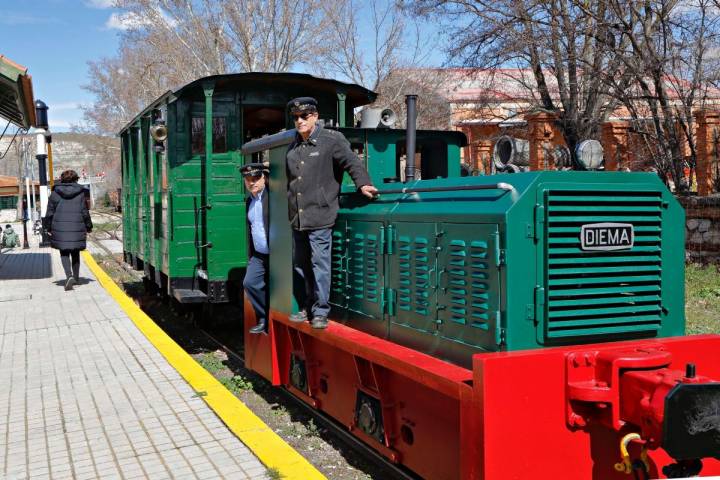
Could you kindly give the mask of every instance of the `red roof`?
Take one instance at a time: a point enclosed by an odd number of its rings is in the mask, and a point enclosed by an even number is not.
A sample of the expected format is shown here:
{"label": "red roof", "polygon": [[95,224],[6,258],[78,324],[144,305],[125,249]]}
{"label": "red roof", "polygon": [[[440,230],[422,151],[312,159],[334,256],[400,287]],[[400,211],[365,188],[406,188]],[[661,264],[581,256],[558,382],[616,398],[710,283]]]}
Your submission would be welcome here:
{"label": "red roof", "polygon": [[[432,68],[430,69],[408,69],[404,70],[411,78],[414,73],[426,77],[428,73],[434,73],[438,76],[436,81],[443,96],[452,103],[486,101],[505,102],[518,101],[525,102],[529,100],[536,87],[535,77],[530,69],[509,68],[505,69],[453,68]],[[664,79],[669,99],[677,99],[681,97],[681,91],[690,89],[692,85],[689,81],[673,76],[666,76]],[[551,95],[554,99],[559,100],[557,78],[548,71],[545,78]],[[713,87],[707,87],[707,99],[720,99],[720,89]]]}

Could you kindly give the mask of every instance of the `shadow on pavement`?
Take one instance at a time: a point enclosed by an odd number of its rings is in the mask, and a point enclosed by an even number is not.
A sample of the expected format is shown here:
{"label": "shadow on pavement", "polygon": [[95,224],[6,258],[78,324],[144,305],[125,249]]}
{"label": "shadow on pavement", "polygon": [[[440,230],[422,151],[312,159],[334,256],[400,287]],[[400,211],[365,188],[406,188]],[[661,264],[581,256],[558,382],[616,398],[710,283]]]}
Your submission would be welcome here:
{"label": "shadow on pavement", "polygon": [[48,278],[52,277],[51,253],[42,253],[15,251],[4,251],[0,256],[0,280],[23,280]]}

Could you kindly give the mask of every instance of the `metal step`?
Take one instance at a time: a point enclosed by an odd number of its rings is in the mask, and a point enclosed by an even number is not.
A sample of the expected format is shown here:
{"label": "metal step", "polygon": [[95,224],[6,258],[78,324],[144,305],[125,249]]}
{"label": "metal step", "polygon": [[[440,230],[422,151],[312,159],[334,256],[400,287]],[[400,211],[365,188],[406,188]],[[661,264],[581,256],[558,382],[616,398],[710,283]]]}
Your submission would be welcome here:
{"label": "metal step", "polygon": [[207,301],[207,295],[200,290],[186,289],[173,289],[173,295],[180,303],[187,304],[203,303]]}

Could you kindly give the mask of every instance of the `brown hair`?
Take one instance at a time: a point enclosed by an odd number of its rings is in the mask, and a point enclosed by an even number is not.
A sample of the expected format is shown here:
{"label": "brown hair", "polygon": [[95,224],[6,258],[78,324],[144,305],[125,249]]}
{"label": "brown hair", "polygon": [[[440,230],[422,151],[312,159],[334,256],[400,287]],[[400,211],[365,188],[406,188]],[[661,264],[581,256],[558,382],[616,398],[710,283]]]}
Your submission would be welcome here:
{"label": "brown hair", "polygon": [[60,180],[61,178],[61,183],[73,183],[78,181],[79,177],[77,173],[73,170],[66,170],[61,173]]}

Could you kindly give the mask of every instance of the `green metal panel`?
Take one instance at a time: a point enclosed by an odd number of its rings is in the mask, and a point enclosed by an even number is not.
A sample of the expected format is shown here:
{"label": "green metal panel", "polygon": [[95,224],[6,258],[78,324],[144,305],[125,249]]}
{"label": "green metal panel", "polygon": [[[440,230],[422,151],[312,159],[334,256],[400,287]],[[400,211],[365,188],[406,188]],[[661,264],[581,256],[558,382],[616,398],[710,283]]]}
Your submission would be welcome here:
{"label": "green metal panel", "polygon": [[377,319],[383,319],[384,267],[381,237],[383,226],[380,222],[356,222],[351,221],[346,223],[347,269],[347,307],[350,311]]}
{"label": "green metal panel", "polygon": [[453,342],[459,342],[492,351],[498,349],[502,339],[500,328],[500,294],[499,275],[497,262],[498,244],[498,225],[474,225],[445,223],[441,225],[442,235],[439,239],[438,249],[438,312],[439,328],[441,336]]}
{"label": "green metal panel", "polygon": [[146,262],[152,264],[152,223],[151,213],[152,209],[151,160],[148,150],[148,140],[149,118],[142,118],[140,122],[140,130],[138,134],[139,142],[138,146],[141,177],[140,190],[140,203],[141,207],[140,211],[141,229],[141,258]]}
{"label": "green metal panel", "polygon": [[269,242],[270,248],[270,269],[269,281],[270,303],[272,309],[280,312],[291,313],[297,312],[298,308],[293,295],[293,288],[292,233],[288,219],[288,212],[287,197],[284,193],[287,182],[285,163],[285,155],[287,148],[280,147],[270,150],[269,160],[271,165],[270,170],[269,218],[270,222]]}
{"label": "green metal panel", "polygon": [[345,219],[338,219],[334,227],[332,237],[331,260],[331,281],[330,302],[333,307],[337,307],[334,311],[343,312],[347,308],[349,296],[348,287],[348,271],[347,267],[348,255],[347,244],[349,240],[347,237],[347,225]]}
{"label": "green metal panel", "polygon": [[130,160],[131,164],[130,174],[131,178],[131,208],[130,212],[131,234],[131,249],[136,258],[141,256],[140,247],[140,232],[141,222],[140,199],[141,195],[140,191],[140,187],[142,179],[140,170],[139,153],[139,133],[140,129],[136,125],[129,129],[131,142],[130,147],[131,156]]}
{"label": "green metal panel", "polygon": [[[121,148],[121,160],[122,188],[121,192],[122,198],[120,199],[122,212],[127,212],[129,208],[129,191],[130,187],[129,162],[129,145],[127,132],[123,132],[120,136]],[[129,230],[129,223],[130,215],[124,215],[122,216],[123,240],[123,248],[124,252],[130,252],[130,248],[129,241],[130,237]]]}
{"label": "green metal panel", "polygon": [[[661,234],[663,207],[662,192],[646,185],[628,186],[618,195],[617,190],[603,190],[601,185],[572,185],[543,184],[537,191],[544,228],[541,246],[543,267],[540,271],[544,297],[540,313],[541,326],[538,330],[538,341],[544,344],[584,341],[593,338],[643,333],[655,335],[663,323],[662,284],[662,238]],[[629,249],[595,252],[582,250],[580,243],[581,225],[609,222],[633,224],[635,232],[634,246]]]}
{"label": "green metal panel", "polygon": [[244,184],[239,169],[243,160],[242,154],[233,149],[240,148],[235,139],[240,139],[238,119],[239,115],[234,102],[215,102],[213,109],[213,117],[226,119],[228,151],[224,153],[213,153],[210,164],[206,161],[204,175],[208,181],[207,204],[213,206],[206,213],[207,242],[212,242],[212,248],[207,248],[207,271],[209,280],[227,280],[232,269],[246,267],[247,261]]}
{"label": "green metal panel", "polygon": [[398,324],[418,331],[435,334],[436,328],[436,258],[435,254],[436,238],[436,225],[432,223],[421,223],[399,222],[394,224],[395,254],[388,256],[388,270],[396,288],[396,316],[390,318],[392,324]]}

